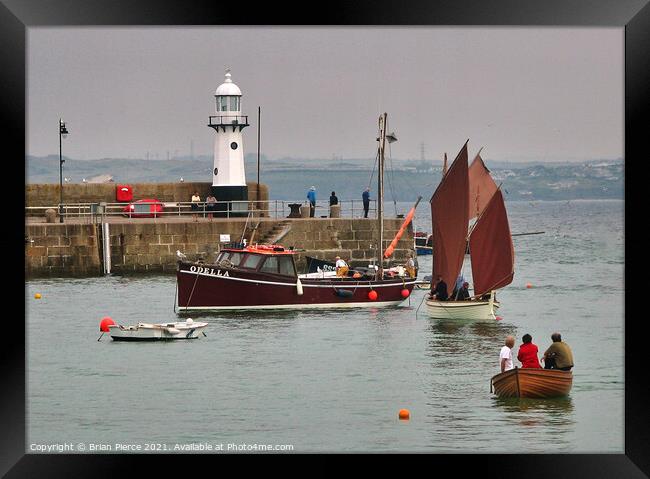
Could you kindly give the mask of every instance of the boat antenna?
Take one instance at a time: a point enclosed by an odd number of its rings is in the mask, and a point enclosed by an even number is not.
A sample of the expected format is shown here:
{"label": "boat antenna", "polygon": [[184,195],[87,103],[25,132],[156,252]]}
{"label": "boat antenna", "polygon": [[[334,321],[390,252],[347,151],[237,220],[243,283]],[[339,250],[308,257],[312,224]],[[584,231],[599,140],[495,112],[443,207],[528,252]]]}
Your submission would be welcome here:
{"label": "boat antenna", "polygon": [[384,231],[383,218],[384,213],[383,208],[384,192],[383,185],[384,163],[384,154],[386,138],[386,131],[387,113],[383,113],[379,118],[379,130],[380,130],[378,162],[378,208],[379,233],[378,256],[379,269],[377,270],[378,278],[383,280],[383,257],[384,253],[383,246],[383,235]]}
{"label": "boat antenna", "polygon": [[258,106],[258,119],[257,152],[257,188],[256,192],[257,208],[260,208],[259,202],[260,200],[260,141],[261,119],[261,106]]}

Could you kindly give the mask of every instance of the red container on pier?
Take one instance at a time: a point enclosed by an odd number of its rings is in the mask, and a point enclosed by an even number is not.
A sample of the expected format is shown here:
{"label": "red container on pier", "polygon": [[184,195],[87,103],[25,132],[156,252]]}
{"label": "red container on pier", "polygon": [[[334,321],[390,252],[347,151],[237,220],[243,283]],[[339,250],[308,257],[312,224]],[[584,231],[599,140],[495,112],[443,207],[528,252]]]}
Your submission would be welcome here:
{"label": "red container on pier", "polygon": [[133,191],[131,185],[116,185],[116,202],[129,202],[133,200]]}

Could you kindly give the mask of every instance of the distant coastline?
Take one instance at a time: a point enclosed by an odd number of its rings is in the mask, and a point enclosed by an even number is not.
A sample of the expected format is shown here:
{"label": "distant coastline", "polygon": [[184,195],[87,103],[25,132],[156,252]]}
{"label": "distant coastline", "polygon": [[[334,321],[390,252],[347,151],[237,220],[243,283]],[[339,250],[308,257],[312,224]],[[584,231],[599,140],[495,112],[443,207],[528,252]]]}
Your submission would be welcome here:
{"label": "distant coastline", "polygon": [[[579,162],[486,162],[497,182],[501,183],[507,201],[602,199],[624,199],[624,163],[622,159],[598,159]],[[340,199],[359,199],[364,187],[370,185],[371,197],[376,195],[377,172],[373,170],[373,160],[338,161],[334,160],[317,160],[303,161],[295,159],[267,160],[264,156],[261,160],[260,182],[269,185],[270,199],[301,200],[311,185],[316,186],[319,200],[326,200],[334,190]],[[114,181],[127,183],[149,182],[200,181],[211,181],[212,158],[208,156],[164,160],[118,159],[83,160],[66,159],[63,175],[73,183],[81,183],[83,179],[101,175],[111,175]],[[385,201],[414,201],[419,194],[428,199],[439,182],[441,174],[440,162],[417,160],[392,160],[393,167],[385,173]],[[47,157],[27,157],[25,172],[25,183],[59,183],[59,156],[51,155]],[[247,154],[245,160],[247,181],[255,181],[257,176],[257,155]]]}

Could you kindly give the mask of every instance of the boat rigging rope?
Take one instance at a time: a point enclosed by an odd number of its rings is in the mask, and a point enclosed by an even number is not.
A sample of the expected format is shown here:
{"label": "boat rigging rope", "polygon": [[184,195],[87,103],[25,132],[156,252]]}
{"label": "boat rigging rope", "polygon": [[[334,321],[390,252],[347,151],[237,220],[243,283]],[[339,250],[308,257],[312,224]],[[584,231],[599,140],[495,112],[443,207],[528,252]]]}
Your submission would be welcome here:
{"label": "boat rigging rope", "polygon": [[197,271],[196,275],[192,289],[189,297],[185,307],[186,308],[188,307],[191,301],[195,287],[199,277],[200,275]]}
{"label": "boat rigging rope", "polygon": [[416,320],[418,319],[417,315],[418,315],[419,310],[422,304],[426,298],[426,294],[424,295],[423,296],[420,304],[416,310]]}
{"label": "boat rigging rope", "polygon": [[370,188],[374,175],[374,174],[377,164],[379,157],[379,152],[377,152],[377,153],[373,167],[369,181],[368,186],[368,188]]}
{"label": "boat rigging rope", "polygon": [[394,204],[395,214],[397,217],[397,207],[394,189],[393,185],[394,181],[394,169],[392,161],[391,147],[389,142],[388,146],[389,152],[389,158],[390,166],[389,175],[387,176],[388,180],[389,187]]}
{"label": "boat rigging rope", "polygon": [[177,277],[175,288],[175,295],[174,299],[173,308],[174,313],[176,313],[176,304],[178,289],[178,279]]}

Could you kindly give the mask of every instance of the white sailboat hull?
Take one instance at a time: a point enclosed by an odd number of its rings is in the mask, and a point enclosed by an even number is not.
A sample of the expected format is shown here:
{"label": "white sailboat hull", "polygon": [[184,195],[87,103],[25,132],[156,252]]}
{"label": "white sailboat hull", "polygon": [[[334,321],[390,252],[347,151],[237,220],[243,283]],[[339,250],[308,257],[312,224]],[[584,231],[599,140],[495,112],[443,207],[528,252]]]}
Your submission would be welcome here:
{"label": "white sailboat hull", "polygon": [[499,306],[499,303],[495,301],[446,301],[426,300],[426,310],[431,318],[440,319],[476,320],[479,321],[492,321],[496,319],[495,313]]}

